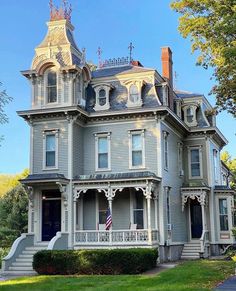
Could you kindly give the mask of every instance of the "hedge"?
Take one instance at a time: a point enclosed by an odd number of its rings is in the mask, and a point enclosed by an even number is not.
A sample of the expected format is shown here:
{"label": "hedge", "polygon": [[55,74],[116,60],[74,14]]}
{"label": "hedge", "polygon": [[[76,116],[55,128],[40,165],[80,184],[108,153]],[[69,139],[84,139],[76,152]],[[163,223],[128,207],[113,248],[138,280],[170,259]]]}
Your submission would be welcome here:
{"label": "hedge", "polygon": [[45,274],[54,275],[59,274],[63,275],[82,274],[137,274],[155,267],[158,255],[157,249],[145,249],[137,248],[135,249],[114,249],[110,250],[106,249],[98,250],[82,250],[50,251],[45,250],[37,252],[34,256],[33,261],[33,269],[40,274]]}

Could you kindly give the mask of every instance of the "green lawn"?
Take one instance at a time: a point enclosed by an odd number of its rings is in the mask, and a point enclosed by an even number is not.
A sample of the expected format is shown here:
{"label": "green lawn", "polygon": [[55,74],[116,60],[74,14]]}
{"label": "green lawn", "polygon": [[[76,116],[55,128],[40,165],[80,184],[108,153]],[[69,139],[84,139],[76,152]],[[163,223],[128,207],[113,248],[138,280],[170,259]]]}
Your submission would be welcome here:
{"label": "green lawn", "polygon": [[39,290],[46,291],[70,290],[97,291],[168,291],[191,291],[210,290],[216,286],[220,282],[234,273],[234,265],[232,261],[199,260],[201,261],[186,262],[179,265],[176,268],[168,270],[154,276],[140,275],[104,276],[44,276],[26,277],[0,283],[0,290],[29,291]]}

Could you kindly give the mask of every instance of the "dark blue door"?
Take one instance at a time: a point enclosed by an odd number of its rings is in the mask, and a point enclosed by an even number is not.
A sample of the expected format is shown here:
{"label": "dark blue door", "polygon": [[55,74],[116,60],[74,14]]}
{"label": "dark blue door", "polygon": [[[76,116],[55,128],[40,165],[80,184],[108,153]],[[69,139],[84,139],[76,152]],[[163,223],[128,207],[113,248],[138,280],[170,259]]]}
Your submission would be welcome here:
{"label": "dark blue door", "polygon": [[191,200],[190,204],[191,220],[191,228],[192,238],[200,238],[202,234],[202,213],[201,206],[197,200],[196,198],[195,200]]}
{"label": "dark blue door", "polygon": [[55,236],[57,232],[61,230],[61,200],[56,199],[58,200],[42,200],[42,241],[49,241]]}

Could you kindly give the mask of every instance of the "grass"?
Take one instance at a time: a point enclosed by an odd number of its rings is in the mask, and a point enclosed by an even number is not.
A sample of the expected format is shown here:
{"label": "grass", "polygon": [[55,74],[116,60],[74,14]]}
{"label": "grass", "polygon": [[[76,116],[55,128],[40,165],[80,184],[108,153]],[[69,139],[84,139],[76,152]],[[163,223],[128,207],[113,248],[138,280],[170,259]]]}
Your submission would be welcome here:
{"label": "grass", "polygon": [[92,291],[153,291],[205,291],[212,290],[217,284],[233,274],[234,270],[234,264],[230,261],[204,260],[197,261],[185,262],[172,269],[168,270],[154,276],[140,275],[100,276],[41,276],[18,278],[13,280],[0,283],[0,291],[8,291],[12,290],[17,291],[43,291],[47,290],[54,291],[71,291],[75,290]]}

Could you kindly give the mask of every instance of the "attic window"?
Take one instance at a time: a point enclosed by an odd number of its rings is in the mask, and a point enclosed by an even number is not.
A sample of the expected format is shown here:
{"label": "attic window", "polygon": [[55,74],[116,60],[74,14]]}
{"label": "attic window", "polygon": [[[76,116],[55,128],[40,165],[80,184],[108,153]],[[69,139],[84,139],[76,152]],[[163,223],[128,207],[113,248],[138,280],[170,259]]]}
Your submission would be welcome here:
{"label": "attic window", "polygon": [[95,91],[96,96],[94,110],[96,111],[103,110],[107,110],[110,108],[109,97],[110,91],[113,87],[109,84],[104,84],[105,83],[101,84],[97,84],[93,86],[93,87]]}
{"label": "attic window", "polygon": [[100,106],[104,106],[106,103],[106,91],[104,89],[100,89],[102,90],[99,90],[99,104]]}
{"label": "attic window", "polygon": [[130,100],[133,104],[134,103],[138,102],[139,96],[138,87],[135,85],[131,85],[130,90]]}
{"label": "attic window", "polygon": [[194,112],[192,107],[189,107],[187,110],[187,119],[188,123],[192,123],[193,121]]}
{"label": "attic window", "polygon": [[55,71],[51,69],[49,69],[46,74],[46,81],[47,103],[53,103],[57,102],[57,75]]}

